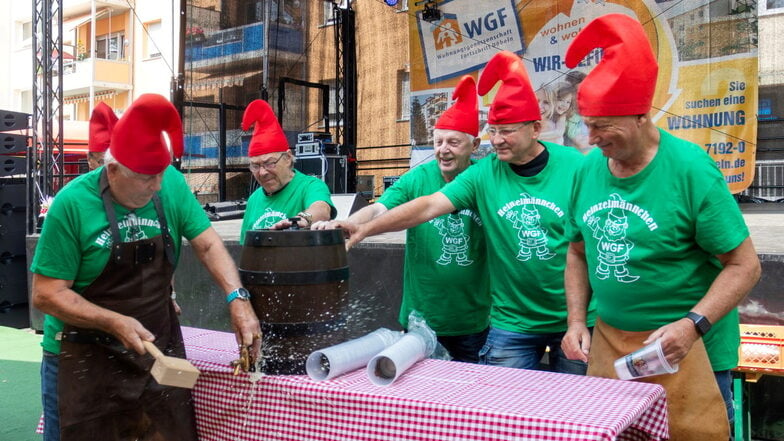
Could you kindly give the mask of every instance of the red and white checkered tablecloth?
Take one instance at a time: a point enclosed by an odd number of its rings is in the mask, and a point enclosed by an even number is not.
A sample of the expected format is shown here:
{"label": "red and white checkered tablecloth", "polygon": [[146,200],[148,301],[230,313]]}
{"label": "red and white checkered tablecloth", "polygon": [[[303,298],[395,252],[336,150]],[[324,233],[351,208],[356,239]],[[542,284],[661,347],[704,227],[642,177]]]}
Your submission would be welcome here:
{"label": "red and white checkered tablecloth", "polygon": [[367,440],[427,440],[505,441],[514,440],[661,440],[669,438],[664,388],[651,384],[432,360],[421,361],[405,373],[390,387],[379,387],[368,381],[364,368],[328,381],[316,382],[305,376],[265,376],[254,383],[247,374],[233,375],[229,363],[238,356],[233,334],[183,327],[188,357],[202,372],[193,392],[199,432],[201,441],[269,440],[346,441]]}

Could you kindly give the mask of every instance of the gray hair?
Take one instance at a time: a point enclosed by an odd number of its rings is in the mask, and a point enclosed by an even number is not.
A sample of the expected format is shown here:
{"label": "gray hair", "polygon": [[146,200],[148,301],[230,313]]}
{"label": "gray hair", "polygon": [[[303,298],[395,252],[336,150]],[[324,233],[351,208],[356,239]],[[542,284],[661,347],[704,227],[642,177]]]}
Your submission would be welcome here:
{"label": "gray hair", "polygon": [[108,149],[106,155],[104,159],[104,166],[108,167],[109,164],[116,164],[119,170],[123,175],[127,177],[131,177],[144,176],[143,174],[135,172],[121,163],[109,153]]}

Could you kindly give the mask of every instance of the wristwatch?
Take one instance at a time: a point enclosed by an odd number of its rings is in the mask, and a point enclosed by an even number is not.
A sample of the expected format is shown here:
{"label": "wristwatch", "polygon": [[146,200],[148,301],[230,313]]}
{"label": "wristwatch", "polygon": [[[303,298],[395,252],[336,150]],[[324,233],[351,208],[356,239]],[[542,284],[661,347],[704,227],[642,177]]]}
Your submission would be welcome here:
{"label": "wristwatch", "polygon": [[244,287],[240,287],[229,293],[226,297],[227,304],[232,302],[233,300],[238,299],[246,301],[250,301],[250,293]]}
{"label": "wristwatch", "polygon": [[686,317],[694,322],[695,327],[698,333],[703,336],[710,330],[712,325],[710,321],[704,316],[693,312],[689,312]]}
{"label": "wristwatch", "polygon": [[307,226],[310,226],[312,223],[312,214],[306,211],[303,211],[299,213],[298,212],[297,216],[302,218],[307,222]]}

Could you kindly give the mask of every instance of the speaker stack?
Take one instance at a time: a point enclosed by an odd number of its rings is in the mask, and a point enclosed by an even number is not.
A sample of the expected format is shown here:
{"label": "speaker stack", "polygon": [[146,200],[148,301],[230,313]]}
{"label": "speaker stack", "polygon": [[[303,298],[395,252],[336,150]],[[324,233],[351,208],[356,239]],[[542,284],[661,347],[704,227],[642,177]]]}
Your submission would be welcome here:
{"label": "speaker stack", "polygon": [[347,156],[341,154],[340,146],[331,142],[331,134],[324,132],[306,132],[297,134],[297,143],[294,150],[297,158],[295,168],[302,173],[316,177],[326,183],[331,193],[347,193],[347,172],[348,160]]}
{"label": "speaker stack", "polygon": [[5,133],[9,131],[25,131],[29,129],[29,114],[0,110],[0,308],[5,309],[15,305],[27,303],[27,277],[25,236],[26,238],[26,209],[27,205],[26,194],[26,161],[27,147],[30,140],[30,136],[14,133]]}

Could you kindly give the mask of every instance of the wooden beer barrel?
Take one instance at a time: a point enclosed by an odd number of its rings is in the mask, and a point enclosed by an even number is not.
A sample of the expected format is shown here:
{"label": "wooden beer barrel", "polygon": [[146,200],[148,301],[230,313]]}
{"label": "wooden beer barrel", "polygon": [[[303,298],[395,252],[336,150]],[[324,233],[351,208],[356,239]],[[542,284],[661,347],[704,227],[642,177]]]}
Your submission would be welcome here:
{"label": "wooden beer barrel", "polygon": [[261,371],[266,374],[277,375],[305,374],[305,361],[311,352],[345,341],[345,316],[347,307],[349,269],[342,230],[247,230],[240,259],[239,270],[243,284],[251,294],[251,303],[261,323],[263,335]]}

